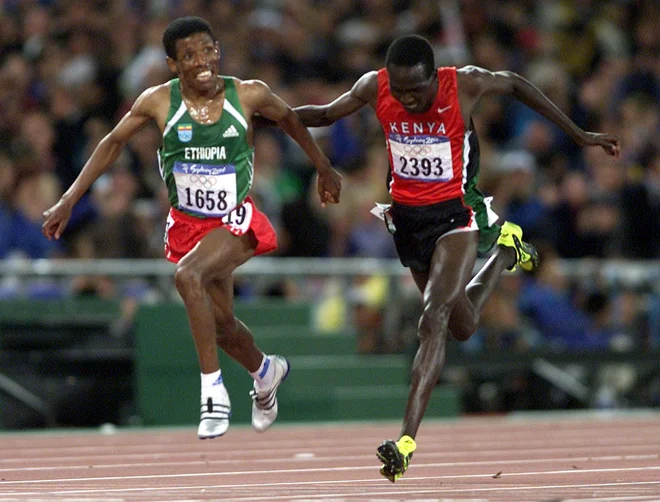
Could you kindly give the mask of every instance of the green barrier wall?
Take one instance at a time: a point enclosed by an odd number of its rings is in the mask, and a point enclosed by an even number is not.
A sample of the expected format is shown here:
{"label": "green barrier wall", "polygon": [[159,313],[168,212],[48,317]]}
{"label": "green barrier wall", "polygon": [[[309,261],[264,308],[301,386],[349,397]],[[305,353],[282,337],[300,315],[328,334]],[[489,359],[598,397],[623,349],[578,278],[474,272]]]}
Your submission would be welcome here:
{"label": "green barrier wall", "polygon": [[[45,424],[87,425],[109,421],[123,423],[136,414],[145,425],[192,425],[198,423],[200,382],[199,368],[184,308],[179,302],[138,307],[133,331],[119,334],[112,328],[121,317],[120,301],[82,298],[59,301],[0,301],[0,373],[39,397],[43,402],[43,409],[36,409],[6,389],[0,388],[0,427],[33,427]],[[290,360],[292,371],[278,393],[280,401],[279,421],[401,419],[407,398],[410,360],[404,355],[361,356],[356,354],[356,337],[350,332],[320,334],[312,331],[312,305],[308,303],[293,304],[283,300],[267,299],[251,302],[236,301],[235,312],[251,329],[260,348],[267,353],[281,353]],[[220,351],[221,366],[232,403],[232,423],[249,424],[252,404],[249,394],[253,381],[243,368]],[[457,416],[461,411],[459,392],[453,388],[441,386],[434,391],[427,416]],[[95,413],[81,417],[71,416],[71,410],[87,406],[91,399],[96,402]]]}
{"label": "green barrier wall", "polygon": [[[273,300],[236,304],[236,315],[250,327],[260,348],[267,353],[281,353],[289,359],[292,368],[288,379],[278,392],[280,403],[279,421],[401,419],[408,392],[409,359],[399,355],[377,356],[360,356],[355,354],[355,338],[351,333],[319,334],[311,332],[311,305]],[[199,418],[199,369],[183,306],[178,304],[140,307],[136,320],[136,374],[137,410],[146,425],[185,425],[197,423]],[[251,400],[248,394],[252,384],[251,378],[241,366],[220,352],[222,372],[232,401],[232,423],[250,423]],[[461,411],[459,391],[441,385],[435,390],[426,416],[446,417],[458,415]]]}
{"label": "green barrier wall", "polygon": [[64,426],[91,426],[106,422],[125,423],[133,410],[134,378],[132,332],[118,329],[117,321],[121,318],[120,301],[94,298],[70,298],[59,300],[0,300],[0,418],[0,429]]}

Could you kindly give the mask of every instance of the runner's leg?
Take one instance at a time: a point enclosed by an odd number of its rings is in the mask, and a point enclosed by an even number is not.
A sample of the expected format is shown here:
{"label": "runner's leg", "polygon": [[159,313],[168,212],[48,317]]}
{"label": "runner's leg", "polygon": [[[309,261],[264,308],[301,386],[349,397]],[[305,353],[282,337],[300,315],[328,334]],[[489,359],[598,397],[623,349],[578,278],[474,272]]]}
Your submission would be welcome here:
{"label": "runner's leg", "polygon": [[449,316],[456,302],[460,300],[467,301],[465,289],[473,269],[477,254],[478,236],[477,232],[461,232],[448,235],[438,240],[431,262],[431,266],[423,295],[423,311],[418,328],[419,347],[413,362],[410,391],[400,435],[408,435],[414,439],[428,404],[429,399],[440,375],[444,362],[446,344],[448,332]]}
{"label": "runner's leg", "polygon": [[[247,261],[254,253],[254,238],[251,233],[238,237],[223,228],[216,228],[205,235],[195,247],[179,261],[175,276],[175,284],[184,302],[197,352],[202,373],[211,373],[219,369],[216,344],[216,330],[215,307],[207,288],[215,280],[229,279],[235,268]],[[229,309],[233,308],[233,303],[229,303]]]}
{"label": "runner's leg", "polygon": [[481,310],[486,300],[492,292],[502,272],[515,261],[515,250],[498,246],[496,250],[466,287],[466,297],[456,302],[450,316],[449,325],[449,330],[455,339],[461,341],[467,340],[477,330]]}
{"label": "runner's leg", "polygon": [[256,345],[252,333],[244,323],[234,316],[233,307],[233,278],[228,278],[214,281],[206,288],[213,302],[216,325],[216,343],[224,352],[235,360],[250,372],[256,371],[260,366],[263,354]]}

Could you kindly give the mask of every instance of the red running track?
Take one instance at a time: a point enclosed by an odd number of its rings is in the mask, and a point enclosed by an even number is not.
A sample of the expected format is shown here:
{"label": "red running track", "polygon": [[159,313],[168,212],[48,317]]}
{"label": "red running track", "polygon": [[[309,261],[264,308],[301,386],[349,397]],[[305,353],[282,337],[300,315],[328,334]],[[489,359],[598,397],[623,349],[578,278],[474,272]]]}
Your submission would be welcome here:
{"label": "red running track", "polygon": [[563,500],[638,501],[660,500],[660,414],[650,412],[620,415],[573,415],[511,416],[424,422],[417,438],[418,447],[407,474],[394,485],[380,476],[375,451],[381,440],[397,436],[399,423],[364,423],[296,425],[276,424],[263,435],[244,427],[232,426],[224,437],[203,441],[196,439],[196,429],[139,429],[98,432],[57,430],[41,432],[0,434],[0,502],[21,500],[132,501],[204,500],[259,501],[292,500],[428,500],[555,501]]}

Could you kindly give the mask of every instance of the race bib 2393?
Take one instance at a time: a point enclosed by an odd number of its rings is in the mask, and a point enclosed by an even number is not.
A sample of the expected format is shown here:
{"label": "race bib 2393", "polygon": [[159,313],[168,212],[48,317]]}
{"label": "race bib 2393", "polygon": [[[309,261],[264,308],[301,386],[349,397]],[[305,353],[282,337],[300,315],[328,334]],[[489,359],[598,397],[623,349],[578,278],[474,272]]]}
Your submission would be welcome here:
{"label": "race bib 2393", "polygon": [[446,182],[452,179],[453,175],[452,159],[450,142],[449,137],[424,135],[414,135],[406,136],[394,133],[388,134],[388,140],[392,157],[394,172],[401,177],[418,181],[439,182]]}

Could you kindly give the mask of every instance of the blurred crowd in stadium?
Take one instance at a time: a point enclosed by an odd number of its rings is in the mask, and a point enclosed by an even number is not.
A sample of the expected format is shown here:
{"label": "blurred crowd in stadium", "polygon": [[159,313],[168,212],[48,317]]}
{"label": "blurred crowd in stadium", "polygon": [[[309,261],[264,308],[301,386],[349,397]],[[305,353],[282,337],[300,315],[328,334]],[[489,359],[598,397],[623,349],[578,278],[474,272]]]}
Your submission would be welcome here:
{"label": "blurred crowd in stadium", "polygon": [[[426,36],[435,46],[438,66],[475,64],[493,70],[513,70],[529,79],[584,129],[618,134],[622,141],[622,159],[610,158],[600,149],[583,150],[551,124],[522,105],[499,98],[486,100],[475,119],[481,147],[481,190],[494,197],[493,208],[502,218],[517,222],[543,255],[543,265],[533,279],[507,274],[485,308],[475,345],[525,348],[545,340],[564,347],[660,346],[658,285],[612,289],[603,284],[568,281],[558,265],[562,258],[617,258],[658,261],[660,253],[660,4],[653,0],[491,0],[36,0],[4,0],[0,5],[0,258],[161,258],[167,198],[159,173],[156,152],[161,140],[156,126],[144,128],[130,143],[113,169],[99,180],[77,208],[62,242],[48,242],[40,233],[42,212],[53,204],[74,179],[94,147],[145,88],[171,78],[160,39],[164,29],[174,17],[196,14],[209,20],[221,44],[223,72],[242,78],[261,78],[292,106],[331,101],[366,71],[382,67],[385,49],[395,36],[413,32]],[[376,201],[387,202],[387,159],[381,131],[372,112],[366,109],[332,126],[311,130],[345,179],[341,204],[322,211],[314,196],[313,169],[303,154],[275,129],[261,129],[255,134],[256,160],[253,196],[275,225],[280,241],[279,256],[396,257],[392,241],[382,222],[368,212]],[[386,298],[370,278],[346,297],[357,310],[367,306],[373,315],[383,314]],[[363,341],[364,352],[400,350],[405,341],[393,342],[377,333]],[[81,279],[73,290],[108,295],[110,286]],[[1,290],[4,297],[17,293],[9,285]]]}

